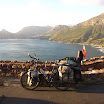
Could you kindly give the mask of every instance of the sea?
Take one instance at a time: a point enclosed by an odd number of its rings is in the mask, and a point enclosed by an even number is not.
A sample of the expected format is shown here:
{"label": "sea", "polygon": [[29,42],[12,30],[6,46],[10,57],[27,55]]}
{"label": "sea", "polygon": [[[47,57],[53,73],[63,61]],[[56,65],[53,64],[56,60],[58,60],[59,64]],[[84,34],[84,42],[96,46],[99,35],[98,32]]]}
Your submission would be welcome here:
{"label": "sea", "polygon": [[[28,56],[28,52],[31,56],[34,56],[35,53],[37,57],[38,58],[42,61],[52,61],[64,58],[65,57],[77,57],[78,50],[82,50],[83,49],[83,45],[77,44],[71,44],[61,43],[53,42],[46,40],[27,39],[0,39],[0,60],[7,61],[19,61],[24,62],[22,61],[33,60]],[[89,59],[93,57],[99,57],[104,56],[104,53],[102,52],[100,47],[97,47],[89,45],[85,45],[87,56],[86,55],[85,59]]]}

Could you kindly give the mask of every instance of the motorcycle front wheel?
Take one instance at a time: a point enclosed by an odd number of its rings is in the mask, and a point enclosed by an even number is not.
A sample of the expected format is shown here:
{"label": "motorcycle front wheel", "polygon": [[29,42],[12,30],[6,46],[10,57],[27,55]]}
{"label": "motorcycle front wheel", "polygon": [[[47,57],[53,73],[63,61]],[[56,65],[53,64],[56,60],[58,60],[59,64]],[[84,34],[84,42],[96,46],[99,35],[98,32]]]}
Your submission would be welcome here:
{"label": "motorcycle front wheel", "polygon": [[40,84],[40,80],[39,77],[37,77],[29,80],[33,80],[30,82],[28,80],[28,76],[29,78],[28,73],[29,72],[25,72],[25,74],[24,72],[20,79],[21,85],[22,87],[28,90],[32,90],[36,89],[39,85]]}

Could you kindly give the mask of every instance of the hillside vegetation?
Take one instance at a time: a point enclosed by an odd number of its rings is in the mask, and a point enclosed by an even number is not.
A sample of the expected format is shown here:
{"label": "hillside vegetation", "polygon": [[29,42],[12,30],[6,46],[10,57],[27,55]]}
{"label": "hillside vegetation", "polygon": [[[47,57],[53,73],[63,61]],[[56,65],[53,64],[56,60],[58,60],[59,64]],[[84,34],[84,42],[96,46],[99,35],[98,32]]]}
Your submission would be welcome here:
{"label": "hillside vegetation", "polygon": [[51,35],[49,39],[49,40],[58,42],[73,43],[78,43],[91,44],[104,46],[104,13],[102,13],[102,14],[96,17],[92,18],[89,20],[76,25],[72,27],[65,27]]}

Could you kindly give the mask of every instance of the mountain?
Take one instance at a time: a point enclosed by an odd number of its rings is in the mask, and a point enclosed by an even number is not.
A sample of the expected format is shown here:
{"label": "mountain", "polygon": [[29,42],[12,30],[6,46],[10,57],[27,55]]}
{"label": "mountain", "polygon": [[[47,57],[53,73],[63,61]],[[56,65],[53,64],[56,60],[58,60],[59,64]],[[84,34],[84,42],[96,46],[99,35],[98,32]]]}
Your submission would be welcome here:
{"label": "mountain", "polygon": [[36,36],[42,35],[42,36],[48,31],[54,27],[46,26],[27,26],[29,27],[24,27],[23,29],[16,33],[18,36],[18,38],[25,38],[23,37],[27,38],[29,38],[38,37]]}
{"label": "mountain", "polygon": [[5,30],[0,31],[0,39],[8,39],[21,38],[19,39],[24,38],[22,39],[28,38],[32,38],[33,40],[33,38],[37,39],[35,38],[42,39],[48,39],[52,41],[60,42],[71,43],[76,43],[89,44],[100,45],[104,47],[104,13],[103,13],[99,15],[90,19],[87,21],[85,21],[74,26],[58,25],[53,28],[54,27],[46,26],[31,26],[25,27],[18,32],[16,33],[11,33]]}
{"label": "mountain", "polygon": [[53,35],[54,34],[61,30],[61,29],[68,28],[70,26],[62,25],[58,25],[56,26],[47,32],[46,33],[47,36]]}
{"label": "mountain", "polygon": [[8,32],[8,31],[4,29],[1,31],[0,32],[0,39],[19,39],[32,38],[45,39],[48,37],[44,35],[46,34],[45,33],[54,27],[46,26],[27,26],[29,27],[25,27],[19,31],[20,32],[14,33]]}
{"label": "mountain", "polygon": [[4,29],[0,31],[0,39],[6,39],[15,38],[15,34],[7,31],[7,30]]}
{"label": "mountain", "polygon": [[101,14],[101,15],[94,17],[89,20],[76,25],[72,27],[62,28],[64,29],[62,29],[50,36],[49,40],[58,42],[73,43],[81,43],[90,44],[99,45],[103,45],[104,43],[104,13]]}

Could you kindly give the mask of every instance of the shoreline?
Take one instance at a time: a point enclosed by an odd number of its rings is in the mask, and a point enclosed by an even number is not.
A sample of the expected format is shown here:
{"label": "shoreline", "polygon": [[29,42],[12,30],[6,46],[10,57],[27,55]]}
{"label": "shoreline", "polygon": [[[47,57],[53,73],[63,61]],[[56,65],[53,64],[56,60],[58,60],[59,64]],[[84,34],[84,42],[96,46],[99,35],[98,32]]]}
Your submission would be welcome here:
{"label": "shoreline", "polygon": [[91,44],[92,47],[97,48],[100,52],[104,53],[104,47],[100,45],[95,45]]}
{"label": "shoreline", "polygon": [[100,45],[89,44],[83,43],[72,43],[64,42],[58,41],[60,42],[50,40],[48,41],[59,43],[71,44],[75,44],[84,45],[89,45],[93,47],[98,49],[100,52],[104,53],[104,47]]}
{"label": "shoreline", "polygon": [[[65,43],[65,44],[79,44],[79,45],[91,45],[92,47],[94,47],[94,48],[99,48],[100,50],[99,51],[101,52],[104,53],[104,47],[102,45],[86,44],[86,43],[70,43],[70,42],[61,42],[61,41],[54,41],[54,40],[49,40],[49,39],[47,39],[48,41],[50,41],[50,42],[56,42],[56,43]],[[33,39],[33,40],[44,40],[44,39]],[[5,39],[5,40],[14,40],[14,39]],[[18,40],[18,38],[15,38],[16,40]],[[26,38],[26,39],[31,39],[31,38]],[[0,40],[3,40],[3,39],[0,39]],[[21,39],[22,40],[22,39]],[[46,40],[46,39],[45,39]]]}

